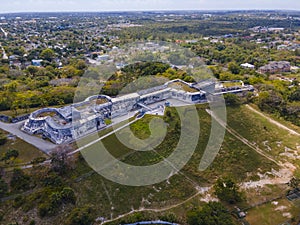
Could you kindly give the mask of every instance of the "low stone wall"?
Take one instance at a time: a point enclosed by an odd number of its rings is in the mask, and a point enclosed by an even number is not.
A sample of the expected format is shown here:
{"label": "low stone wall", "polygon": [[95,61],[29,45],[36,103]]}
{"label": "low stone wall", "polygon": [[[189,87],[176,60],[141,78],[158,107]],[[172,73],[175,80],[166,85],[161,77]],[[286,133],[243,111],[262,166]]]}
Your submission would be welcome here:
{"label": "low stone wall", "polygon": [[4,115],[0,115],[0,121],[8,123],[15,123],[25,120],[29,118],[30,114],[27,114],[19,116],[15,117],[12,117]]}
{"label": "low stone wall", "polygon": [[10,119],[12,119],[8,116],[4,115],[0,115],[0,121],[5,122],[10,122]]}

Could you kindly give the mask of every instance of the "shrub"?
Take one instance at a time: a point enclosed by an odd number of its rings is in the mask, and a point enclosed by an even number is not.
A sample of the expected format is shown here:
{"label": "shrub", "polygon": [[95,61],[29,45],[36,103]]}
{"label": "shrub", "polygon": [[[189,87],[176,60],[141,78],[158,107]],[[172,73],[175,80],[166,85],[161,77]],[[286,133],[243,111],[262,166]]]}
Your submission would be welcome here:
{"label": "shrub", "polygon": [[0,198],[6,195],[7,191],[8,191],[8,186],[6,182],[1,178],[0,179]]}
{"label": "shrub", "polygon": [[65,187],[60,193],[62,199],[64,203],[68,203],[75,204],[76,202],[76,197],[73,189],[69,187]]}
{"label": "shrub", "polygon": [[19,152],[18,151],[14,149],[11,149],[7,151],[4,155],[2,159],[3,160],[9,160],[13,158],[14,159],[18,157],[19,156]]}
{"label": "shrub", "polygon": [[34,159],[30,162],[33,164],[38,164],[42,163],[47,159],[44,157],[38,157]]}
{"label": "shrub", "polygon": [[46,186],[58,187],[62,186],[63,182],[61,177],[54,173],[51,173],[47,175],[42,181],[43,185]]}
{"label": "shrub", "polygon": [[49,211],[49,205],[45,203],[43,203],[39,205],[38,208],[38,215],[43,218],[44,217],[48,215]]}
{"label": "shrub", "polygon": [[78,208],[74,208],[69,215],[66,221],[66,225],[90,225],[94,220],[93,216],[91,214],[91,207],[87,206],[86,207]]}
{"label": "shrub", "polygon": [[7,138],[4,134],[0,134],[0,145],[4,145],[6,143],[7,139]]}
{"label": "shrub", "polygon": [[228,178],[222,178],[218,179],[215,185],[214,184],[215,193],[218,197],[221,200],[229,203],[232,204],[239,202],[241,202],[243,199],[243,195],[239,190],[238,186],[236,184],[232,179],[227,177]]}
{"label": "shrub", "polygon": [[194,210],[187,213],[187,221],[189,225],[211,225],[215,224],[224,225],[232,225],[234,224],[232,220],[232,218],[230,214],[222,204],[218,202],[210,202],[206,204],[200,209]]}
{"label": "shrub", "polygon": [[30,184],[31,181],[30,176],[26,175],[21,169],[14,169],[12,178],[10,184],[10,185],[13,190],[18,190],[16,191],[22,190],[26,190],[30,189]]}
{"label": "shrub", "polygon": [[25,202],[25,198],[21,195],[18,195],[14,200],[13,207],[18,208]]}

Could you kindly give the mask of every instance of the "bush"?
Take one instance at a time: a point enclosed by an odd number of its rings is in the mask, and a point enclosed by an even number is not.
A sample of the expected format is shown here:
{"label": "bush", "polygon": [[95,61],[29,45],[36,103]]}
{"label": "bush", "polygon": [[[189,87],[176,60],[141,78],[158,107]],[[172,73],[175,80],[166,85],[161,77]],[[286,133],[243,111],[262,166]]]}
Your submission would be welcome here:
{"label": "bush", "polygon": [[6,160],[4,161],[17,158],[19,156],[19,152],[18,151],[14,149],[11,149],[7,151],[2,158],[2,160]]}
{"label": "bush", "polygon": [[4,218],[4,212],[0,211],[0,220],[1,222]]}
{"label": "bush", "polygon": [[6,195],[6,194],[8,190],[8,186],[6,182],[1,178],[0,179],[0,198],[1,198]]}
{"label": "bush", "polygon": [[61,177],[54,173],[51,173],[47,175],[42,181],[43,185],[46,186],[58,187],[62,186],[63,182]]}
{"label": "bush", "polygon": [[42,163],[47,159],[44,157],[38,157],[34,159],[30,162],[33,164],[38,164]]}
{"label": "bush", "polygon": [[238,187],[234,181],[230,178],[220,178],[220,180],[219,178],[214,186],[215,192],[215,193],[220,200],[227,202],[231,204],[232,204],[243,201],[243,194],[240,192]]}
{"label": "bush", "polygon": [[238,95],[229,93],[227,94],[225,94],[224,97],[226,105],[234,106],[238,106],[241,105],[241,100]]}
{"label": "bush", "polygon": [[176,215],[172,213],[168,213],[170,214],[167,214],[160,216],[159,217],[160,220],[169,222],[174,223],[178,223],[179,221]]}
{"label": "bush", "polygon": [[30,176],[26,175],[21,169],[14,169],[12,178],[10,184],[11,188],[16,191],[23,190],[23,191],[26,190],[30,189],[30,184],[31,181]]}
{"label": "bush", "polygon": [[68,203],[75,204],[76,202],[76,197],[73,189],[69,187],[65,187],[60,193],[62,199],[64,203]]}
{"label": "bush", "polygon": [[15,208],[19,208],[21,206],[23,206],[21,205],[25,202],[25,198],[21,195],[18,195],[14,200],[13,207]]}
{"label": "bush", "polygon": [[[69,187],[65,187],[62,191],[58,192],[59,191],[53,192],[44,199],[44,203],[40,204],[38,207],[38,213],[40,217],[51,216],[55,215],[59,210],[63,204],[72,203],[70,204],[75,204],[76,202],[76,197],[74,191]],[[46,199],[46,203],[45,201]]]}
{"label": "bush", "polygon": [[49,211],[50,207],[49,204],[43,203],[39,205],[38,208],[38,215],[42,218],[48,215],[49,215],[50,209]]}
{"label": "bush", "polygon": [[50,201],[52,208],[59,208],[62,203],[63,203],[61,194],[58,192],[53,192],[50,196]]}
{"label": "bush", "polygon": [[74,208],[69,215],[66,221],[66,225],[91,225],[94,220],[94,219],[91,213],[91,207],[87,206],[86,207],[80,208]]}
{"label": "bush", "polygon": [[0,145],[4,145],[6,143],[7,139],[7,138],[4,134],[0,134]]}
{"label": "bush", "polygon": [[43,203],[38,206],[38,215],[42,218],[48,216],[53,216],[57,214],[59,208],[55,206],[51,203]]}
{"label": "bush", "polygon": [[187,221],[189,225],[213,225],[217,224],[222,225],[231,225],[235,224],[233,222],[230,214],[222,204],[217,202],[210,202],[206,204],[200,209],[194,210],[187,213]]}

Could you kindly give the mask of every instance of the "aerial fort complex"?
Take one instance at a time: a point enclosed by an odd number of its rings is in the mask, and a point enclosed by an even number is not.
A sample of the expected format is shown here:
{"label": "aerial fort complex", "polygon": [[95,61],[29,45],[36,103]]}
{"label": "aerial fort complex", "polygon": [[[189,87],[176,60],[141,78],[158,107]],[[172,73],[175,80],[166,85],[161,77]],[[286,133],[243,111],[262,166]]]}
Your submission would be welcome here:
{"label": "aerial fort complex", "polygon": [[[22,128],[23,131],[32,135],[39,134],[57,144],[61,144],[66,143],[88,134],[94,132],[107,126],[105,120],[116,118],[127,114],[131,111],[138,110],[147,111],[156,110],[150,105],[172,99],[180,101],[186,104],[194,104],[207,102],[207,92],[217,95],[225,93],[240,93],[254,90],[251,85],[243,85],[240,87],[235,87],[225,88],[221,86],[214,81],[208,80],[197,83],[187,83],[181,80],[173,80],[162,85],[117,97],[113,98],[105,95],[97,95],[89,97],[84,101],[60,108],[43,108],[33,112],[25,123]],[[160,105],[154,107],[164,107],[164,102]]]}

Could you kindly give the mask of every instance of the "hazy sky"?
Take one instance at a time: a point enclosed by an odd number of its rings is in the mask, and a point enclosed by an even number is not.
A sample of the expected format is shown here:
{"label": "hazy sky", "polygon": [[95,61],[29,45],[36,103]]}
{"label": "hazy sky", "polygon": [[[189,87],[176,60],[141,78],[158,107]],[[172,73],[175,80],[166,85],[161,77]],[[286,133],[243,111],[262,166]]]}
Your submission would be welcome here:
{"label": "hazy sky", "polygon": [[0,0],[0,13],[7,12],[29,12],[40,11],[44,12],[49,11],[116,11],[139,10],[200,10],[245,9],[285,9],[300,10],[300,0]]}

